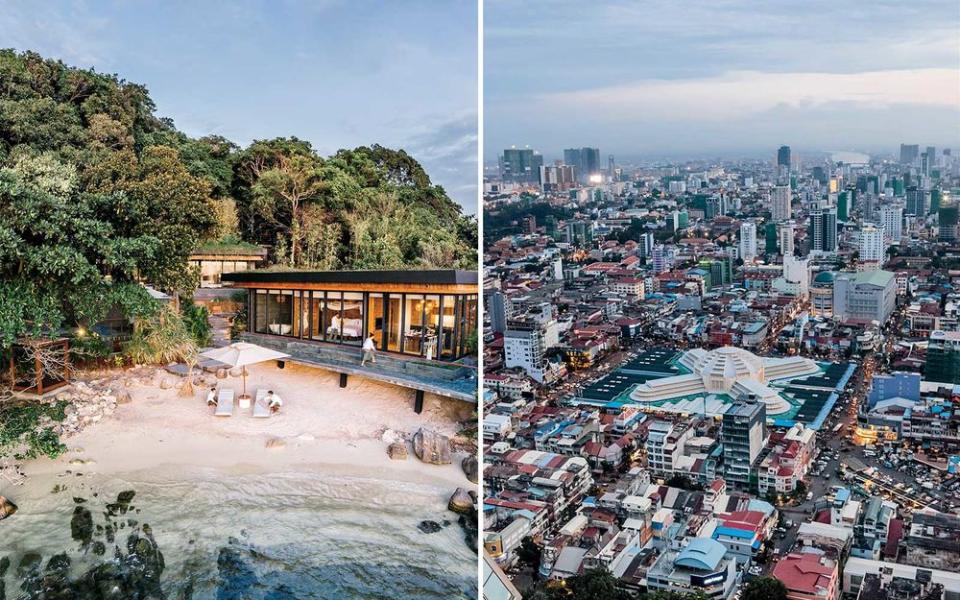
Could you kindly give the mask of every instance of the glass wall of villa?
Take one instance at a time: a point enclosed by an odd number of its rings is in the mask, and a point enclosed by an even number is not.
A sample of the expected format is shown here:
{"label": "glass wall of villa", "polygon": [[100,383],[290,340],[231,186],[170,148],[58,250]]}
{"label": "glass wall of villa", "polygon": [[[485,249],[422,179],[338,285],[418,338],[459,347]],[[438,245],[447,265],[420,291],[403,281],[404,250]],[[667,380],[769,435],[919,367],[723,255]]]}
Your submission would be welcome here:
{"label": "glass wall of villa", "polygon": [[[417,272],[405,273],[413,280],[406,284],[386,283],[376,292],[377,281],[364,282],[354,276],[355,287],[345,282],[331,281],[324,285],[323,279],[337,279],[330,274],[316,273],[313,281],[297,282],[283,281],[280,273],[232,273],[224,278],[233,281],[235,286],[249,288],[248,326],[251,332],[347,346],[360,347],[367,336],[372,334],[378,350],[432,359],[455,360],[467,354],[478,325],[477,293],[461,293],[466,290],[476,290],[476,285],[459,281],[452,284],[417,283]],[[371,272],[371,280],[381,276],[385,272]]]}

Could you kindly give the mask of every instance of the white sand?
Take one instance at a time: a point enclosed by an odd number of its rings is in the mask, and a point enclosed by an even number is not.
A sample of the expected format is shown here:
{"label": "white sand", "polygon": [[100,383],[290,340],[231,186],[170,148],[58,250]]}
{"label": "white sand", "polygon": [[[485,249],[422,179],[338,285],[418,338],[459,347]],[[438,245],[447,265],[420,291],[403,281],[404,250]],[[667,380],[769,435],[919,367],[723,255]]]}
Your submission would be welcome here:
{"label": "white sand", "polygon": [[[119,405],[115,413],[64,441],[71,450],[55,461],[40,459],[25,465],[27,474],[63,471],[65,462],[74,461],[73,469],[108,474],[179,465],[251,472],[307,470],[388,480],[419,482],[450,488],[473,486],[463,474],[459,464],[465,454],[455,452],[452,465],[439,466],[424,464],[415,457],[409,444],[410,456],[405,462],[388,459],[383,433],[387,429],[410,436],[422,427],[453,436],[458,414],[470,408],[463,403],[428,395],[422,415],[413,411],[413,391],[351,375],[346,388],[340,388],[338,373],[288,363],[281,371],[272,362],[248,367],[247,392],[254,397],[258,388],[270,388],[284,400],[283,410],[268,419],[254,419],[250,409],[235,408],[233,417],[214,417],[205,400],[207,388],[197,387],[193,399],[179,396],[180,377],[165,375],[178,385],[165,391],[154,383],[123,388],[131,394],[132,403]],[[241,393],[242,383],[238,376],[216,381]],[[268,440],[281,439],[280,448],[265,448]]]}

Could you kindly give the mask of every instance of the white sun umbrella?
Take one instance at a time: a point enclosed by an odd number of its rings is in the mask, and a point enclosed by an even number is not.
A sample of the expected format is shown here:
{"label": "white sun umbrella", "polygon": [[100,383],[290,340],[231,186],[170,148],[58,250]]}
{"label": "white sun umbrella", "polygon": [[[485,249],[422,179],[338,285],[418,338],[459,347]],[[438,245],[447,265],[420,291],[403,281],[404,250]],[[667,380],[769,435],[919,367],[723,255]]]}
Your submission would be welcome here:
{"label": "white sun umbrella", "polygon": [[277,351],[254,344],[245,342],[235,342],[225,347],[208,350],[200,354],[200,356],[220,362],[234,368],[242,368],[243,388],[243,396],[246,396],[245,386],[247,373],[245,367],[249,365],[267,361],[288,358],[288,354]]}

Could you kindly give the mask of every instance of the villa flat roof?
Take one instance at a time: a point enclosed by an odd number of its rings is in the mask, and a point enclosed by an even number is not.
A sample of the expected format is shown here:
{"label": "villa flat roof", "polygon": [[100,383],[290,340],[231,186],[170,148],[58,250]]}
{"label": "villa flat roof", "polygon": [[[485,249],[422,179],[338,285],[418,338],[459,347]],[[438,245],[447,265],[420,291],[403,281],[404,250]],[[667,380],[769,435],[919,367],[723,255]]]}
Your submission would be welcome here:
{"label": "villa flat roof", "polygon": [[222,276],[223,280],[237,283],[252,284],[294,283],[317,284],[331,283],[340,284],[416,284],[439,285],[477,285],[479,280],[477,271],[447,269],[445,270],[381,270],[359,271],[277,271],[257,270],[227,273]]}

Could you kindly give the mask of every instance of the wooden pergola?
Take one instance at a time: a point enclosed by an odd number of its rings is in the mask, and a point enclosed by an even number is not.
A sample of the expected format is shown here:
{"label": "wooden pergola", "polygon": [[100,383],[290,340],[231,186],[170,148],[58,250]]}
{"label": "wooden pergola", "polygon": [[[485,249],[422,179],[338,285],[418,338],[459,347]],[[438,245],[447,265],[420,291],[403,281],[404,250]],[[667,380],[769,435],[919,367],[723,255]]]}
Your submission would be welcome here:
{"label": "wooden pergola", "polygon": [[[13,344],[9,352],[8,375],[10,386],[14,391],[34,393],[41,395],[68,384],[71,372],[69,342],[68,338],[22,338]],[[42,357],[43,353],[59,363],[55,372],[51,372],[50,366]]]}

